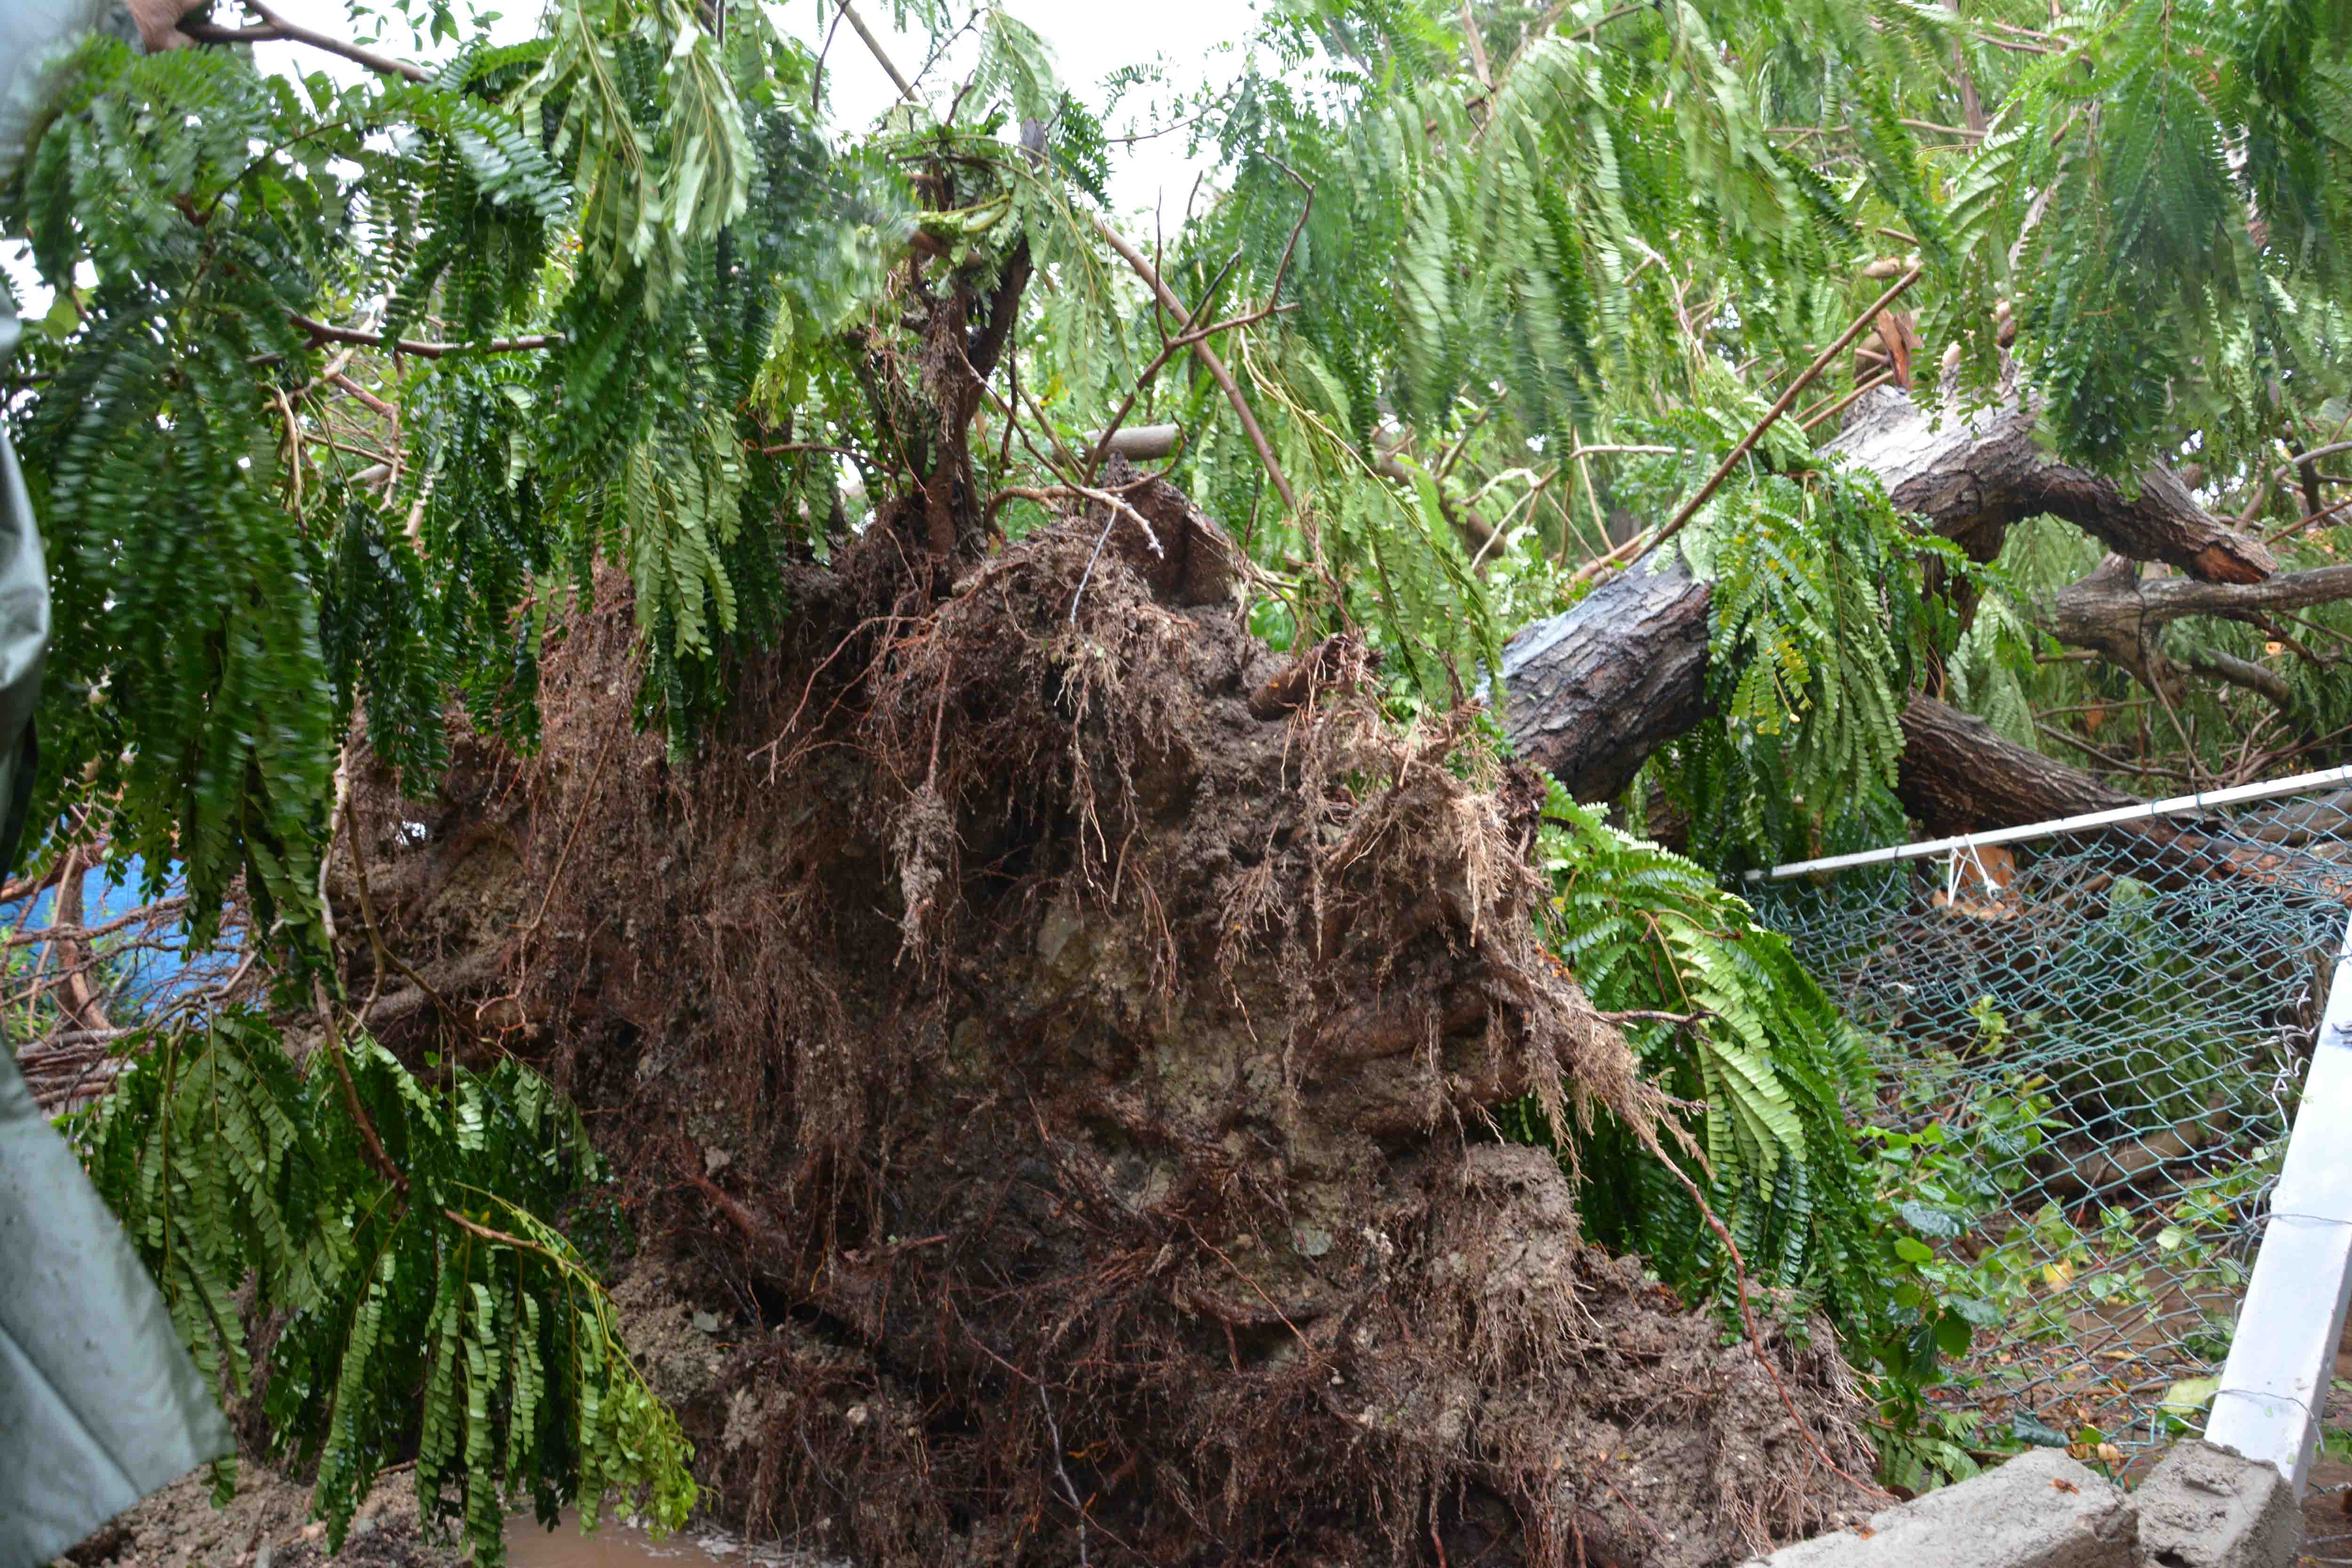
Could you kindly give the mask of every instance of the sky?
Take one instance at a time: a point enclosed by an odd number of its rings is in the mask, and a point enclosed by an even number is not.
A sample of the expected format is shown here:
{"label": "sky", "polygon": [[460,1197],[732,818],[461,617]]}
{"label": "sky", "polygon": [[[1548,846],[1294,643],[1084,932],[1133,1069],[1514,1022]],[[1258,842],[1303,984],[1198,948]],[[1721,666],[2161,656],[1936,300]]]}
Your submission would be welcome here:
{"label": "sky", "polygon": [[[1169,5],[1106,5],[1098,0],[1007,0],[1006,9],[1051,45],[1064,86],[1097,109],[1105,102],[1104,78],[1124,67],[1157,62],[1165,74],[1164,85],[1133,91],[1106,129],[1116,135],[1144,128],[1133,122],[1149,100],[1233,75],[1240,57],[1230,49],[1253,28],[1260,0],[1190,0]],[[1113,148],[1109,196],[1123,217],[1160,213],[1167,226],[1176,226],[1205,161],[1188,157],[1181,130]],[[853,134],[898,101],[897,89],[852,29],[838,26],[824,57],[825,89],[835,131]],[[889,0],[860,0],[859,12],[903,73],[920,69],[929,47],[927,36],[892,25]],[[278,43],[254,46],[257,62],[267,70],[304,73],[319,70],[350,80],[364,68],[302,45]],[[273,8],[291,22],[339,38],[356,36],[344,0],[272,0]],[[833,0],[793,0],[768,9],[779,30],[820,47],[834,13]],[[504,12],[491,26],[494,36],[509,39],[529,36],[539,8],[529,0],[457,0],[461,11]],[[48,293],[36,286],[21,243],[0,241],[0,258],[26,315],[37,316],[48,308]],[[917,84],[921,91],[960,81],[973,58],[973,37],[967,33]],[[378,47],[384,52],[425,60],[440,51],[410,47],[406,28],[394,26]],[[218,0],[215,19],[236,24],[241,8],[232,0]]]}
{"label": "sky", "polygon": [[[1223,79],[1235,68],[1239,56],[1224,48],[1247,36],[1259,10],[1255,0],[1185,0],[1178,5],[1107,5],[1097,0],[1010,0],[1004,8],[1040,35],[1052,47],[1064,85],[1083,101],[1101,107],[1104,79],[1122,68],[1158,61],[1168,74],[1166,87],[1133,92],[1108,129],[1116,134],[1133,129],[1127,122],[1145,99],[1199,85],[1202,79]],[[1160,202],[1171,225],[1180,215],[1202,162],[1185,157],[1185,134],[1181,131],[1114,149],[1109,195],[1121,215],[1150,211]],[[845,24],[837,30],[825,58],[836,123],[847,127],[868,122],[898,100],[898,90]],[[916,70],[927,50],[925,39],[887,26],[887,0],[865,0],[859,10],[902,72]],[[821,0],[798,0],[787,9],[772,11],[780,28],[815,45],[823,40]],[[917,85],[924,89],[941,80],[960,81],[973,57],[968,37]]]}

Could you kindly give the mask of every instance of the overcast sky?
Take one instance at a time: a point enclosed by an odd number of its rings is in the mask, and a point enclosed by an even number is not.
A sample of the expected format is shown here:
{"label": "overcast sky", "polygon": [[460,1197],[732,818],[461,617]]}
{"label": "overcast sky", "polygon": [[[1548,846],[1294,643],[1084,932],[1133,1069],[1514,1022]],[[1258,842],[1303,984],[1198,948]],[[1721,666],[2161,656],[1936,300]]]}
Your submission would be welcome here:
{"label": "overcast sky", "polygon": [[[1101,108],[1106,77],[1123,67],[1158,63],[1166,82],[1131,91],[1107,129],[1116,134],[1136,130],[1139,112],[1204,80],[1229,80],[1240,60],[1232,49],[1254,26],[1259,0],[1190,0],[1168,5],[1105,5],[1098,0],[1007,0],[1007,10],[1038,32],[1052,47],[1063,83],[1083,101]],[[1180,220],[1202,163],[1186,156],[1186,136],[1181,131],[1113,148],[1109,194],[1121,214],[1147,214],[1158,207],[1171,228]],[[887,109],[898,97],[888,78],[846,24],[835,28],[824,64],[826,94],[836,132],[854,133]],[[919,69],[929,50],[928,37],[892,26],[888,0],[860,0],[859,10],[903,73]],[[350,80],[363,68],[299,44],[256,45],[256,59],[266,70],[321,71]],[[341,38],[355,34],[344,0],[274,0],[274,8],[297,24]],[[818,47],[835,10],[831,0],[793,0],[769,9],[779,29]],[[510,39],[528,36],[539,8],[529,0],[457,0],[461,12],[505,12],[493,26],[494,35]],[[32,286],[30,265],[20,243],[0,242],[0,258],[27,314],[37,315],[47,309],[47,292]],[[974,39],[968,34],[935,63],[918,85],[926,94],[943,84],[950,92],[971,68]],[[395,25],[379,46],[386,52],[420,58],[439,51],[411,47],[406,30]],[[217,19],[235,23],[238,7],[226,1],[217,7]]]}
{"label": "overcast sky", "polygon": [[[1239,66],[1234,46],[1251,30],[1258,7],[1255,0],[1187,0],[1179,5],[1106,5],[1096,0],[1008,0],[1004,9],[1036,31],[1053,48],[1063,83],[1082,100],[1100,109],[1105,78],[1122,68],[1158,62],[1167,75],[1166,86],[1131,90],[1108,130],[1128,132],[1136,110],[1207,80],[1227,80]],[[1113,150],[1111,197],[1121,212],[1149,211],[1160,200],[1171,224],[1180,216],[1199,166],[1185,156],[1185,133],[1181,131]],[[837,124],[849,128],[869,121],[898,100],[895,87],[845,24],[837,30],[826,57],[827,89]],[[926,40],[884,28],[888,8],[883,0],[864,0],[859,8],[903,73],[917,69],[926,51]],[[781,28],[817,47],[832,8],[814,0],[799,0],[773,13]],[[961,82],[973,54],[969,37],[935,66],[919,87]]]}

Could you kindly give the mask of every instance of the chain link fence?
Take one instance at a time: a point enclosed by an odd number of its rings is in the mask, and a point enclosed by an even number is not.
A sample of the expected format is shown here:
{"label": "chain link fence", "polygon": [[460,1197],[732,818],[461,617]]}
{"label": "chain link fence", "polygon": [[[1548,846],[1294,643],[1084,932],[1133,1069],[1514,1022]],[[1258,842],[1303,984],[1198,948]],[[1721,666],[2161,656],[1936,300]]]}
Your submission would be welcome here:
{"label": "chain link fence", "polygon": [[[2064,1445],[2132,1479],[2167,1442],[2201,1429],[2223,1364],[2352,907],[2352,790],[2338,790],[1750,885],[1745,891],[1874,1040],[1883,1074],[1874,1120],[1906,1221],[1937,1257],[1930,1271],[1977,1329],[1937,1399],[1942,1435],[1983,1457],[2030,1444]],[[2338,1384],[2334,1430],[2312,1479],[2306,1531],[2312,1561],[2352,1563],[2352,1519],[2343,1515],[2352,1390]]]}

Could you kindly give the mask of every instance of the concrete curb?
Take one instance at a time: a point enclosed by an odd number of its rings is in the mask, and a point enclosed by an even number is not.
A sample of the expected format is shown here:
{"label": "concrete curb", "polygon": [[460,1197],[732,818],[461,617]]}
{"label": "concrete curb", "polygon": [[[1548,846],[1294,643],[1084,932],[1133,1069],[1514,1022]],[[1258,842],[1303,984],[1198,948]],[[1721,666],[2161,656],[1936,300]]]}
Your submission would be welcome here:
{"label": "concrete curb", "polygon": [[1877,1513],[1867,1524],[1786,1547],[1748,1568],[2291,1568],[2299,1545],[2300,1520],[2292,1489],[2273,1468],[2202,1441],[2178,1444],[2136,1492],[2128,1493],[2058,1449],[2035,1449],[1982,1475]]}
{"label": "concrete curb", "polygon": [[2131,1497],[2138,1513],[2139,1545],[2150,1568],[2276,1568],[2294,1562],[2300,1543],[2301,1521],[2294,1490],[2272,1466],[2207,1442],[2191,1440],[2178,1444]]}

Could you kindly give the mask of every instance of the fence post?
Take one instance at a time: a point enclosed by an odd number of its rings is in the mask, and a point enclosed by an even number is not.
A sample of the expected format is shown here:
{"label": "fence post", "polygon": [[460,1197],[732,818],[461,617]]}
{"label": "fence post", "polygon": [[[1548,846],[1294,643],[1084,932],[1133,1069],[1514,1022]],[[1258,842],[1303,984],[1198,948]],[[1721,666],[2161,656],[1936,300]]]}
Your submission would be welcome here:
{"label": "fence post", "polygon": [[2300,1496],[2315,1453],[2352,1287],[2352,924],[2347,924],[2281,1174],[2207,1426],[2206,1439],[2275,1467]]}

